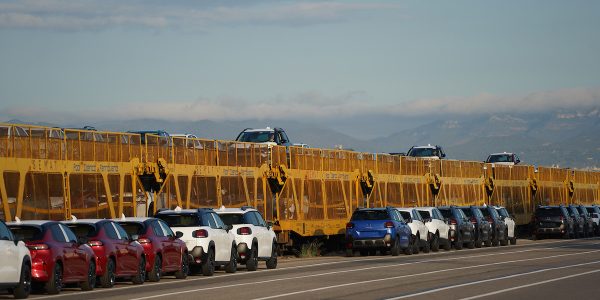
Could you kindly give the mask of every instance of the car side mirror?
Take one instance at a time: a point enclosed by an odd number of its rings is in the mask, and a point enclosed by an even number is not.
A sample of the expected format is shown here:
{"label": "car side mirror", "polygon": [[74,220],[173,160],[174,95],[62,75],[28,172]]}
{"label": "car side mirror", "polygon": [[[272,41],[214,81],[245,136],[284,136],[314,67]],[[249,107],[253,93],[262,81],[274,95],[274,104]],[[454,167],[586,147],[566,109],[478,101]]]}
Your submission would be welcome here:
{"label": "car side mirror", "polygon": [[225,224],[224,229],[229,232],[233,227],[233,225],[226,225]]}
{"label": "car side mirror", "polygon": [[176,231],[175,236],[178,240],[179,239],[182,237],[183,237],[183,233],[179,231]]}
{"label": "car side mirror", "polygon": [[267,228],[269,229],[273,227],[273,222],[269,221],[268,223],[267,221]]}

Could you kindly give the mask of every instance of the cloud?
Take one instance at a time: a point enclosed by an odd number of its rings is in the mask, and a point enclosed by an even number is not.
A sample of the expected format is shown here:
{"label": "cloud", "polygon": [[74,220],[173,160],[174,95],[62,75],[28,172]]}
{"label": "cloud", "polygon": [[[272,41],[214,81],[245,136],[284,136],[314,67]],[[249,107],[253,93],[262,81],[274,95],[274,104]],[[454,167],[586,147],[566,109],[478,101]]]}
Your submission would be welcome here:
{"label": "cloud", "polygon": [[131,1],[127,2],[112,0],[82,0],[78,1],[60,0],[25,0],[0,2],[0,29],[86,30],[94,30],[118,27],[136,27],[158,29],[173,27],[191,30],[205,30],[211,26],[245,25],[249,24],[260,25],[279,25],[286,26],[307,25],[337,21],[353,18],[358,13],[381,10],[399,9],[398,5],[372,2],[366,3],[358,3],[323,1],[297,2],[277,1],[254,1],[250,2],[224,1],[158,1]]}
{"label": "cloud", "polygon": [[5,119],[20,118],[38,122],[42,121],[59,123],[67,121],[81,120],[81,122],[114,120],[125,120],[151,118],[156,119],[192,121],[205,120],[230,120],[269,119],[292,120],[309,122],[315,120],[356,119],[358,123],[365,116],[397,117],[401,118],[443,116],[458,116],[507,113],[511,114],[565,111],[561,116],[565,118],[573,116],[573,112],[582,111],[587,116],[599,116],[600,100],[600,88],[574,88],[561,90],[538,92],[520,96],[502,96],[487,94],[465,97],[418,100],[391,105],[373,105],[369,95],[363,91],[352,91],[341,95],[331,96],[312,91],[286,97],[280,96],[260,102],[252,102],[236,97],[226,96],[215,99],[200,98],[194,101],[166,101],[155,103],[140,103],[123,101],[124,105],[117,108],[93,109],[87,107],[80,109],[74,108],[67,113],[46,107],[16,106],[3,108],[0,118]]}

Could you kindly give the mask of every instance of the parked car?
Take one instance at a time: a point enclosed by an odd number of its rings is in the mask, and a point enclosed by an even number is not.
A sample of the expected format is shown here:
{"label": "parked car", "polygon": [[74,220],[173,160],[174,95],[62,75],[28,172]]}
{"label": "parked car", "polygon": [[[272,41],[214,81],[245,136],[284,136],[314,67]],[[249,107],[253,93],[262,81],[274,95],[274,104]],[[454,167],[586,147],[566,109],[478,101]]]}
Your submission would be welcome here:
{"label": "parked car", "polygon": [[446,157],[446,155],[443,150],[442,147],[437,145],[433,146],[429,144],[425,146],[415,146],[411,147],[407,153],[407,156],[413,157],[417,157],[431,159],[442,159]]}
{"label": "parked car", "polygon": [[158,143],[158,145],[163,146],[170,146],[172,145],[172,141],[169,133],[163,130],[139,130],[137,131],[128,131],[128,133],[130,133],[139,134],[141,139],[141,143],[143,146],[146,142],[146,136],[147,134],[159,136],[158,141],[152,141],[150,145],[152,145],[152,143]]}
{"label": "parked car", "polygon": [[587,230],[586,226],[587,226],[586,220],[582,217],[581,216],[578,209],[574,206],[570,205],[566,207],[570,217],[573,218],[574,222],[574,226],[575,238],[587,237]]}
{"label": "parked car", "polygon": [[261,143],[271,145],[276,145],[291,146],[293,145],[290,141],[286,133],[282,128],[275,127],[275,128],[266,127],[260,129],[246,128],[237,136],[236,141],[242,142],[246,142]]}
{"label": "parked car", "polygon": [[425,224],[423,220],[416,209],[412,208],[396,208],[399,212],[402,217],[407,223],[411,229],[412,234],[411,239],[414,239],[417,243],[414,244],[413,253],[418,254],[420,249],[425,253],[430,253],[430,239],[429,230]]}
{"label": "parked car", "polygon": [[95,255],[91,247],[87,245],[87,241],[78,241],[74,233],[65,225],[55,221],[19,221],[6,223],[18,240],[23,240],[30,250],[32,262],[32,288],[38,289],[44,288],[48,294],[59,294],[64,284],[71,283],[79,283],[83,291],[92,290],[96,283],[96,272]]}
{"label": "parked car", "polygon": [[114,286],[117,278],[130,278],[134,284],[142,284],[146,278],[146,259],[142,246],[130,237],[124,229],[118,224],[111,220],[105,219],[74,219],[70,221],[63,221],[62,223],[68,226],[79,240],[87,240],[87,244],[91,247],[95,254],[96,264],[96,273],[101,287],[106,288],[110,288]]}
{"label": "parked car", "polygon": [[491,224],[486,220],[478,207],[474,206],[459,207],[465,214],[469,220],[475,227],[475,237],[474,239],[475,243],[475,247],[480,248],[484,244],[489,247],[491,244]]}
{"label": "parked car", "polygon": [[215,270],[215,266],[224,266],[226,273],[234,273],[237,269],[237,247],[234,234],[230,232],[231,226],[226,226],[216,212],[211,208],[187,209],[177,208],[173,210],[167,210],[161,209],[154,216],[166,222],[172,230],[183,232],[182,238],[185,242],[192,259],[190,262],[190,268],[192,272],[196,272],[201,271],[204,276],[212,276]]}
{"label": "parked car", "polygon": [[349,221],[346,226],[345,241],[346,239],[346,252],[347,256],[353,256],[355,251],[360,251],[361,255],[374,254],[378,249],[383,253],[389,250],[393,256],[397,256],[402,251],[409,255],[413,253],[413,244],[411,240],[411,229],[402,218],[396,209],[389,207],[383,208],[357,208],[353,213]]}
{"label": "parked car", "polygon": [[570,217],[570,214],[564,206],[560,205],[558,206],[538,206],[535,211],[532,220],[532,235],[533,239],[539,239],[545,235],[550,235],[554,234],[559,235],[563,238],[571,238],[575,236],[575,226],[573,218]]}
{"label": "parked car", "polygon": [[501,218],[505,223],[507,228],[507,235],[511,245],[515,245],[517,241],[516,236],[516,223],[514,219],[508,212],[506,208],[501,206],[494,206]]}
{"label": "parked car", "polygon": [[490,230],[491,238],[491,242],[492,246],[496,246],[500,245],[504,246],[508,245],[508,232],[507,227],[504,221],[500,216],[494,207],[486,205],[478,207],[484,216],[491,226],[491,232]]}
{"label": "parked car", "polygon": [[8,290],[17,299],[23,299],[29,296],[31,289],[31,257],[30,252],[24,242],[17,239],[3,221],[0,220],[0,270],[0,290]]}
{"label": "parked car", "polygon": [[468,248],[474,249],[475,227],[468,219],[464,212],[456,206],[442,206],[437,208],[441,213],[450,228],[449,237],[455,249],[458,250],[462,249],[465,244],[466,244]]}
{"label": "parked car", "polygon": [[174,233],[166,222],[157,218],[137,217],[129,217],[115,220],[126,232],[140,243],[143,248],[146,259],[146,268],[148,281],[159,282],[163,275],[171,273],[178,279],[182,279],[186,278],[189,272],[189,262],[188,251],[185,242],[180,239],[184,234],[179,231]]}
{"label": "parked car", "polygon": [[442,214],[437,208],[433,207],[416,207],[417,210],[424,221],[429,231],[430,237],[430,247],[432,251],[437,252],[440,246],[447,251],[451,249],[451,243],[449,235],[450,231],[450,226],[446,223]]}
{"label": "parked car", "polygon": [[586,206],[586,208],[593,222],[594,231],[596,236],[600,236],[600,209],[597,205],[593,205],[591,206]]}
{"label": "parked car", "polygon": [[591,216],[583,205],[573,205],[579,212],[581,217],[584,221],[584,236],[589,237],[595,236],[594,235],[595,231],[594,230],[594,222]]}
{"label": "parked car", "polygon": [[246,206],[239,208],[228,208],[222,207],[216,211],[225,224],[233,228],[229,231],[235,233],[235,240],[237,244],[237,252],[238,262],[246,265],[248,271],[256,271],[259,260],[264,260],[268,269],[275,269],[277,265],[277,240],[271,224],[267,224],[261,214],[256,209]]}
{"label": "parked car", "polygon": [[485,161],[487,163],[491,163],[499,165],[516,165],[520,163],[520,159],[519,158],[516,154],[512,153],[502,152],[504,153],[494,153],[489,155]]}

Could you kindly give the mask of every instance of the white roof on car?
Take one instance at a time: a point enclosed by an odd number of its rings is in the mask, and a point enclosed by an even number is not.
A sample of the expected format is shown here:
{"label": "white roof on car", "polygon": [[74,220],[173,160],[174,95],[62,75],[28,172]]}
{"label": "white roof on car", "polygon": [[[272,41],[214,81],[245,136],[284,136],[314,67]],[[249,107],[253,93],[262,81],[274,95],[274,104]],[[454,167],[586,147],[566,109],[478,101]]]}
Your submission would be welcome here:
{"label": "white roof on car", "polygon": [[124,218],[120,218],[112,219],[117,222],[121,221],[130,222],[144,222],[149,219],[154,219],[151,217],[128,217]]}
{"label": "white roof on car", "polygon": [[244,213],[250,211],[257,211],[256,209],[248,207],[244,209],[240,208],[226,208],[223,206],[220,208],[214,210],[219,214],[227,214],[240,213]]}
{"label": "white roof on car", "polygon": [[437,147],[432,145],[428,144],[430,145],[418,146],[413,146],[413,148],[430,148],[434,149]]}
{"label": "white roof on car", "polygon": [[412,212],[413,209],[416,209],[414,208],[408,208],[396,207],[397,210],[401,211]]}
{"label": "white roof on car", "polygon": [[40,226],[45,224],[49,222],[55,222],[57,221],[45,220],[23,220],[19,221],[16,221],[8,222],[5,224],[10,225],[35,225]]}
{"label": "white roof on car", "polygon": [[255,132],[270,131],[274,131],[274,129],[270,127],[265,127],[267,128],[261,128],[247,129],[243,131],[250,132]]}
{"label": "white roof on car", "polygon": [[88,224],[94,224],[101,221],[108,220],[106,219],[74,219],[76,220],[72,220],[60,221],[63,223],[70,223],[75,224],[79,223]]}
{"label": "white roof on car", "polygon": [[511,152],[504,152],[502,153],[493,153],[489,155],[513,155],[513,153]]}

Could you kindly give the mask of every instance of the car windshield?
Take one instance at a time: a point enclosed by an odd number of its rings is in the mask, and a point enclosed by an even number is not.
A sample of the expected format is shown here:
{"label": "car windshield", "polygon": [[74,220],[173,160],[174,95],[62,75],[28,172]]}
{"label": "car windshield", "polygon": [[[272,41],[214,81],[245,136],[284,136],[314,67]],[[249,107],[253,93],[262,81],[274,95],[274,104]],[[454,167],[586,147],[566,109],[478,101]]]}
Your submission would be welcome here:
{"label": "car windshield", "polygon": [[249,131],[245,132],[242,132],[236,141],[247,142],[261,143],[268,142],[275,142],[274,137],[274,131]]}
{"label": "car windshield", "polygon": [[119,222],[119,223],[123,228],[130,236],[135,235],[140,235],[145,233],[144,231],[144,227],[141,223],[133,222]]}
{"label": "car windshield", "polygon": [[193,227],[202,226],[199,221],[198,214],[160,214],[156,216],[156,217],[161,219],[167,223],[171,227]]}
{"label": "car windshield", "polygon": [[536,216],[541,217],[547,217],[558,216],[562,216],[562,212],[561,212],[560,208],[556,207],[548,207],[544,208],[538,208],[536,211]]}
{"label": "car windshield", "polygon": [[92,237],[96,236],[96,230],[94,226],[90,224],[67,224],[67,225],[75,234],[78,238],[81,237]]}
{"label": "car windshield", "polygon": [[510,155],[506,155],[502,154],[504,155],[490,155],[488,158],[487,162],[491,163],[502,162],[512,162],[511,156]]}
{"label": "car windshield", "polygon": [[43,235],[41,229],[37,227],[33,226],[9,226],[14,235],[16,240],[21,240],[26,242],[29,241],[43,240]]}
{"label": "car windshield", "polygon": [[438,154],[436,149],[428,148],[413,148],[409,151],[408,156],[419,157],[437,156]]}
{"label": "car windshield", "polygon": [[386,210],[361,210],[353,213],[351,220],[356,220],[354,221],[363,220],[383,220],[390,219]]}
{"label": "car windshield", "polygon": [[241,214],[221,214],[219,215],[223,222],[227,225],[247,224],[247,223],[244,219],[243,215]]}
{"label": "car windshield", "polygon": [[424,210],[419,210],[419,212],[423,219],[430,219],[431,217],[430,213],[428,212],[430,211]]}

